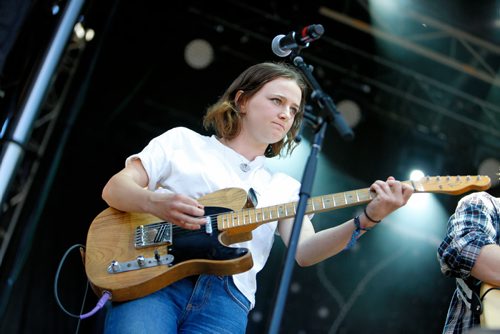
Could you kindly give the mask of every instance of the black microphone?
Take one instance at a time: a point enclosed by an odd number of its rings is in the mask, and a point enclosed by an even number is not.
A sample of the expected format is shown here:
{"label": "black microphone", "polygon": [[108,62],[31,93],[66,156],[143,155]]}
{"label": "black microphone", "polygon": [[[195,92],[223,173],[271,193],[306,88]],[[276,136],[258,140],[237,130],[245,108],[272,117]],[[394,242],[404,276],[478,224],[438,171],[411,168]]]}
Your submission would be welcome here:
{"label": "black microphone", "polygon": [[294,30],[290,32],[286,35],[280,34],[275,37],[272,42],[272,50],[277,56],[281,57],[285,57],[289,55],[293,49],[300,47],[308,47],[309,43],[320,38],[324,32],[324,27],[320,24],[315,24],[304,27],[298,35]]}

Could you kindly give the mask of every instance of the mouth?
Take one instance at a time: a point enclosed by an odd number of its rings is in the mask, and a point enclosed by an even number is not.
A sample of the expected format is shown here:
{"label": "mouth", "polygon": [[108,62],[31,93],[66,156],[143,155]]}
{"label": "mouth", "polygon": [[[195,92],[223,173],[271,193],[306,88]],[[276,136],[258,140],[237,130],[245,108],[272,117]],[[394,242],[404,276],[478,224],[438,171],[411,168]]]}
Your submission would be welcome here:
{"label": "mouth", "polygon": [[272,123],[281,129],[281,130],[285,132],[286,130],[285,126],[282,124],[275,122]]}

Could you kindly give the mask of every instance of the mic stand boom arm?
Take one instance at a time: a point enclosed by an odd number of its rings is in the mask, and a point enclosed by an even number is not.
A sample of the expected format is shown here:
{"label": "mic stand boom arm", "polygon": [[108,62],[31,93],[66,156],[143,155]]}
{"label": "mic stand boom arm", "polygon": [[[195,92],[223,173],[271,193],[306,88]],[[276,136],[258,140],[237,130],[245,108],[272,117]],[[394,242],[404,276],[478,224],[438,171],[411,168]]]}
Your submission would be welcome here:
{"label": "mic stand boom arm", "polygon": [[319,84],[312,74],[312,70],[303,60],[301,56],[294,56],[293,63],[301,71],[308,82],[310,87],[312,87],[311,100],[317,104],[320,107],[321,115],[328,123],[332,123],[335,127],[343,139],[347,140],[351,140],[355,137],[353,132],[337,109],[336,106],[331,97],[322,90]]}
{"label": "mic stand boom arm", "polygon": [[307,201],[309,200],[316,170],[318,157],[327,127],[327,123],[333,123],[336,128],[344,139],[349,140],[353,138],[354,134],[336,108],[331,98],[323,92],[318,83],[313,76],[311,68],[303,62],[302,58],[294,55],[293,64],[302,71],[309,84],[312,88],[311,98],[320,108],[323,116],[317,117],[318,124],[314,127],[316,130],[311,151],[307,161],[302,179],[299,200],[290,238],[288,245],[279,283],[278,290],[272,314],[268,333],[273,334],[277,334],[278,332],[286,300],[287,293],[290,283],[296,252],[304,215],[306,211]]}

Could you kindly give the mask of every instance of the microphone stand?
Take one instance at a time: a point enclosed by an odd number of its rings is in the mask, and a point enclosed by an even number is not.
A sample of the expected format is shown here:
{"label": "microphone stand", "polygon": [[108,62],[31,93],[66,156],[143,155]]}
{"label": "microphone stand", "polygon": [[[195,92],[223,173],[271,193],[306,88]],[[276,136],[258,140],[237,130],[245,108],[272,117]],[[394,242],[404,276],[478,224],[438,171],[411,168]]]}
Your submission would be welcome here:
{"label": "microphone stand", "polygon": [[[298,56],[298,51],[294,51],[291,56],[292,62],[303,74],[312,90],[311,96],[311,100],[320,107],[320,116],[316,117],[316,123],[313,127],[315,130],[314,142],[303,174],[298,204],[291,235],[288,246],[273,311],[271,317],[268,333],[273,334],[277,334],[278,332],[284,308],[292,274],[296,251],[304,214],[310,197],[317,165],[318,155],[320,151],[328,123],[332,123],[345,140],[353,140],[354,134],[341,115],[337,110],[333,101],[328,95],[324,93],[319,84],[312,74],[312,67],[304,63],[302,57]],[[307,120],[311,121],[310,115]]]}

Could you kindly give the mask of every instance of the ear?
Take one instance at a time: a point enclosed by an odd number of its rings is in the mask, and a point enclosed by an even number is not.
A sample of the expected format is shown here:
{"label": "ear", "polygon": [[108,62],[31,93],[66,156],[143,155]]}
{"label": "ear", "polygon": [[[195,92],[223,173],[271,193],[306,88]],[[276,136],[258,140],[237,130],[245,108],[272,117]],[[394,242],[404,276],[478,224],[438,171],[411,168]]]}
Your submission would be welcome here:
{"label": "ear", "polygon": [[[239,108],[239,112],[242,114],[246,113],[245,108],[245,102],[242,96],[244,92],[243,90],[238,90],[235,96],[235,105]],[[240,100],[241,98],[241,102]]]}

